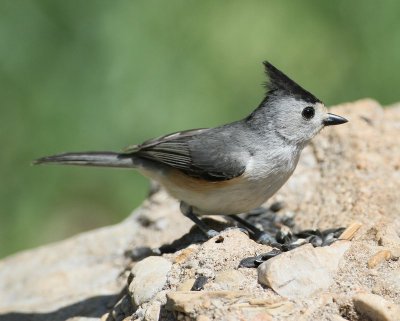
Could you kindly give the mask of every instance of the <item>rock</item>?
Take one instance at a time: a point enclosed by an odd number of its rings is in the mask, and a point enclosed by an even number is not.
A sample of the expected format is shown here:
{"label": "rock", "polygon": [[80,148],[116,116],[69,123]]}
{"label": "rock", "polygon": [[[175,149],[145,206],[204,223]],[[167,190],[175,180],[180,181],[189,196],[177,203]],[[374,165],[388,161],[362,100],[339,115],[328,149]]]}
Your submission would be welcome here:
{"label": "rock", "polygon": [[369,318],[373,321],[400,321],[400,306],[393,303],[389,302],[383,298],[377,295],[371,294],[362,293],[357,295],[353,298],[353,302],[356,310],[362,315]]}
{"label": "rock", "polygon": [[388,246],[388,247],[393,245],[395,246],[399,246],[400,244],[400,238],[398,234],[394,229],[388,222],[387,222],[382,221],[377,224],[376,224],[374,228],[376,229],[376,238],[379,244],[379,245],[384,246]]}
{"label": "rock", "polygon": [[242,288],[244,283],[245,283],[245,277],[240,271],[231,269],[231,270],[222,271],[217,273],[214,280],[214,283],[218,285],[218,287],[222,290],[238,290]]}
{"label": "rock", "polygon": [[338,315],[332,315],[329,321],[349,321],[347,320],[342,317]]}
{"label": "rock", "polygon": [[383,220],[374,225],[374,229],[376,233],[376,239],[379,245],[383,246],[389,249],[391,253],[391,258],[398,259],[400,256],[400,238],[398,234],[390,223]]}
{"label": "rock", "polygon": [[341,259],[350,246],[350,242],[346,241],[339,241],[328,247],[314,248],[310,243],[270,259],[262,264],[258,267],[258,279],[259,283],[270,287],[279,294],[285,297],[292,298],[305,297],[314,294],[319,291],[326,289],[331,285]]}
{"label": "rock", "polygon": [[143,318],[147,321],[158,321],[160,320],[159,316],[160,314],[160,310],[161,304],[157,303],[153,303],[147,308],[145,314],[145,318]]}
{"label": "rock", "polygon": [[[128,263],[124,252],[135,246],[148,246],[152,248],[171,242],[188,231],[193,223],[181,216],[177,202],[167,196],[165,191],[161,191],[144,202],[143,206],[135,211],[121,223],[81,234],[63,241],[13,255],[0,261],[0,320],[35,320],[40,317],[40,321],[66,320],[70,317],[82,315],[99,318],[104,314],[117,302],[119,294],[125,285],[126,277],[123,272]],[[159,216],[163,215],[175,229],[167,231],[144,229],[137,220],[138,215],[144,212],[155,213]]]}
{"label": "rock", "polygon": [[196,279],[191,278],[186,280],[178,286],[177,291],[190,291],[192,288],[196,280]]}
{"label": "rock", "polygon": [[166,308],[172,311],[183,313],[193,319],[200,310],[202,315],[208,317],[212,316],[212,320],[273,320],[272,317],[279,318],[284,318],[293,314],[293,304],[285,300],[273,300],[253,294],[241,291],[203,291],[201,292],[171,292],[167,294],[167,301]]}
{"label": "rock", "polygon": [[167,279],[167,275],[171,269],[172,263],[168,260],[162,257],[154,256],[150,256],[137,263],[133,268],[131,272],[133,276],[133,279],[129,286],[129,293],[133,299],[134,305],[139,306],[148,301],[157,293],[163,289]]}
{"label": "rock", "polygon": [[180,251],[179,250],[179,254],[175,257],[174,263],[178,263],[179,264],[183,263],[188,260],[188,259],[193,252],[194,250],[191,248],[189,247],[187,248]]}
{"label": "rock", "polygon": [[132,315],[133,311],[134,313],[134,308],[132,302],[131,297],[127,295],[123,295],[121,299],[116,303],[110,312],[110,313],[102,317],[102,321],[109,321],[108,316],[112,317],[112,320],[121,320],[128,316]]}
{"label": "rock", "polygon": [[[288,302],[270,288],[261,286],[257,281],[258,269],[238,268],[239,262],[244,258],[258,255],[270,251],[271,247],[258,244],[237,230],[221,232],[220,237],[205,241],[197,229],[190,230],[193,224],[180,213],[177,201],[169,197],[162,189],[153,193],[149,199],[126,220],[116,225],[81,234],[67,240],[17,254],[0,261],[0,321],[58,321],[86,319],[98,320],[104,315],[103,320],[114,321],[131,320],[140,321],[156,319],[166,321],[203,319],[225,321],[252,320],[333,320],[332,315],[341,315],[348,320],[361,320],[351,300],[355,293],[372,291],[393,302],[400,302],[400,248],[399,244],[400,218],[400,144],[396,141],[400,127],[400,105],[384,109],[372,100],[363,100],[332,108],[331,112],[342,115],[350,120],[347,124],[328,128],[319,134],[303,151],[296,170],[287,183],[264,207],[279,201],[286,203],[284,208],[274,214],[283,217],[291,213],[297,229],[321,229],[345,227],[356,221],[362,224],[341,261],[340,269],[334,268],[316,259],[323,257],[327,262],[332,260],[326,253],[335,247],[307,250],[311,258],[305,258],[299,263],[321,267],[304,287],[305,291],[299,292]],[[164,289],[138,307],[132,306],[134,292],[120,292],[126,287],[127,271],[161,246],[162,257],[173,264],[166,278]],[[367,261],[375,254],[384,248],[392,252],[392,259],[368,270]],[[200,292],[185,292],[200,275],[210,279]],[[294,273],[295,263],[285,258],[290,252],[282,255],[285,263],[279,267],[284,273]],[[204,217],[219,230],[230,225],[227,221],[215,223],[214,217]],[[237,288],[238,279],[243,279],[239,293],[220,290]],[[323,274],[323,294],[315,278]],[[305,282],[304,264],[300,274],[293,276]],[[165,308],[168,290],[172,312]],[[171,301],[175,288],[180,297]],[[315,296],[307,294],[315,289]],[[226,276],[223,271],[233,271]],[[180,306],[186,309],[179,313]]]}
{"label": "rock", "polygon": [[220,239],[211,239],[202,244],[197,253],[191,257],[191,261],[198,260],[200,265],[201,273],[197,269],[197,273],[211,278],[214,277],[216,272],[231,269],[236,269],[240,263],[241,259],[247,256],[251,256],[256,251],[260,251],[260,253],[266,252],[271,249],[269,246],[258,244],[252,240],[244,233],[237,229],[224,230],[220,235]]}
{"label": "rock", "polygon": [[400,268],[397,269],[389,272],[385,274],[385,276],[381,278],[376,281],[376,284],[372,290],[373,293],[376,294],[395,293],[400,294]]}

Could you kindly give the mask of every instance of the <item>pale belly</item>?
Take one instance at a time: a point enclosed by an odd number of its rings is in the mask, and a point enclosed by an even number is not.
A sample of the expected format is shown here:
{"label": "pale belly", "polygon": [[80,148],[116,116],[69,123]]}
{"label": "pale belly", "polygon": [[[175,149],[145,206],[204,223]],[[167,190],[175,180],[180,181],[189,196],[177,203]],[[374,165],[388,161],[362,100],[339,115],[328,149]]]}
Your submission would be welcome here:
{"label": "pale belly", "polygon": [[198,181],[200,180],[184,177],[176,179],[161,180],[160,182],[172,196],[192,206],[196,214],[219,215],[229,215],[243,213],[259,207],[267,200],[278,191],[291,175],[294,169],[286,172],[278,171],[265,177],[260,177],[256,178],[243,175],[228,181],[216,182]]}
{"label": "pale belly", "polygon": [[253,209],[259,207],[280,189],[286,180],[272,186],[271,186],[266,182],[250,182],[239,182],[234,186],[221,187],[213,189],[206,193],[201,193],[194,191],[184,190],[174,187],[171,189],[167,189],[171,195],[193,206],[194,212],[197,214],[218,215],[230,215],[248,212]]}
{"label": "pale belly", "polygon": [[267,200],[279,190],[292,174],[297,164],[299,153],[294,157],[289,152],[285,158],[280,157],[279,161],[270,162],[277,165],[273,168],[269,168],[265,165],[265,160],[262,158],[258,164],[256,159],[250,161],[243,175],[230,180],[213,182],[190,177],[177,170],[160,171],[157,173],[153,171],[148,171],[142,168],[141,172],[145,175],[158,181],[167,191],[170,195],[183,202],[193,207],[195,214],[220,215],[232,215],[246,212],[259,207]]}

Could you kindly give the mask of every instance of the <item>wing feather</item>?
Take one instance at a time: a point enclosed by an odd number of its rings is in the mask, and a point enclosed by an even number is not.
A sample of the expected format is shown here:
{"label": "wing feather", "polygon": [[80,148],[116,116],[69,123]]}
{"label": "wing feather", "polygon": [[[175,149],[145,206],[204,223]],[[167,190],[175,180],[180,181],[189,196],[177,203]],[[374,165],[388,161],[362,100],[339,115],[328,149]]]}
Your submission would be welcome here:
{"label": "wing feather", "polygon": [[152,160],[179,170],[190,176],[211,181],[215,181],[228,180],[241,175],[244,172],[246,165],[243,160],[241,150],[230,150],[227,148],[225,154],[221,154],[222,145],[225,147],[233,144],[228,144],[233,138],[229,135],[222,133],[215,129],[198,129],[174,133],[147,141],[139,145],[134,145],[129,147],[124,150],[124,155],[133,155]]}

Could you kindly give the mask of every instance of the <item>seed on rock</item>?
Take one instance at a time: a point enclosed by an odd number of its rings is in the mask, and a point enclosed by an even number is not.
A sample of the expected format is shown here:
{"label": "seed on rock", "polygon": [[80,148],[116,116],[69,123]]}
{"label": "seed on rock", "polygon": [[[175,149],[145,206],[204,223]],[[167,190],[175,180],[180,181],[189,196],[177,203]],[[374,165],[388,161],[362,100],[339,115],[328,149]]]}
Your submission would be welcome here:
{"label": "seed on rock", "polygon": [[337,238],[332,237],[330,238],[325,238],[323,241],[322,246],[328,246],[332,244],[338,240]]}
{"label": "seed on rock", "polygon": [[278,255],[282,253],[282,251],[278,249],[273,249],[272,251],[253,257],[249,257],[244,259],[239,263],[239,267],[253,268],[257,267],[261,264],[269,259]]}
{"label": "seed on rock", "polygon": [[283,252],[278,249],[273,249],[273,250],[264,254],[257,256],[255,261],[256,263],[260,262],[260,264],[266,261],[271,258],[276,256],[282,253]]}
{"label": "seed on rock", "polygon": [[284,208],[286,206],[285,202],[281,201],[276,201],[278,202],[273,203],[270,207],[269,209],[273,212],[277,212]]}
{"label": "seed on rock", "polygon": [[293,236],[291,230],[286,226],[282,226],[280,230],[277,232],[275,237],[277,242],[282,244],[289,243],[293,240]]}
{"label": "seed on rock", "polygon": [[208,277],[203,276],[199,276],[195,281],[191,289],[191,291],[199,291],[203,289],[205,284],[208,282]]}
{"label": "seed on rock", "polygon": [[391,256],[391,252],[388,250],[383,250],[379,251],[375,254],[369,259],[367,264],[369,269],[374,268],[381,264],[382,262],[390,260],[392,255]]}
{"label": "seed on rock", "polygon": [[248,257],[241,260],[238,267],[241,268],[254,268],[258,266],[255,262],[255,259],[258,257]]}
{"label": "seed on rock", "polygon": [[351,240],[362,225],[362,224],[358,222],[355,222],[351,224],[347,227],[339,237],[340,240]]}
{"label": "seed on rock", "polygon": [[323,237],[327,237],[328,235],[333,234],[333,237],[336,238],[337,238],[344,232],[345,228],[346,227],[341,227],[339,228],[333,228],[327,229],[322,232],[323,236]]}
{"label": "seed on rock", "polygon": [[322,238],[316,235],[312,236],[311,236],[307,238],[310,244],[311,244],[315,247],[317,247],[321,246],[323,242]]}
{"label": "seed on rock", "polygon": [[320,230],[316,229],[317,230],[306,230],[301,231],[299,232],[294,235],[300,238],[306,238],[312,236],[317,236],[322,237],[322,234]]}

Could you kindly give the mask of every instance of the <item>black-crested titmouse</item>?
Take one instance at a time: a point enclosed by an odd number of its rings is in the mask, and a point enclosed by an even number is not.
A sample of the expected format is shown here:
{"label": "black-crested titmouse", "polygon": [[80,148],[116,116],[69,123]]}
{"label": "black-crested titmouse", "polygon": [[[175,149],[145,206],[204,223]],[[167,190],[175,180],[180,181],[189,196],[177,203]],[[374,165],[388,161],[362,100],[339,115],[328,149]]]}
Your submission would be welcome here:
{"label": "black-crested titmouse", "polygon": [[323,103],[312,94],[304,89],[268,62],[264,62],[265,70],[269,80],[266,85],[267,94],[258,107],[248,116],[241,120],[214,128],[196,129],[173,133],[159,138],[149,140],[139,145],[130,146],[122,152],[84,152],[60,154],[41,158],[35,161],[36,164],[58,164],[128,168],[136,168],[144,175],[159,182],[172,196],[181,201],[181,209],[184,214],[195,222],[209,237],[214,236],[217,232],[208,228],[197,216],[204,214],[232,215],[235,219],[240,220],[235,214],[247,212],[258,207],[279,190],[292,174],[296,167],[301,152],[305,145],[325,126],[342,124],[348,121],[345,118],[329,113]]}

